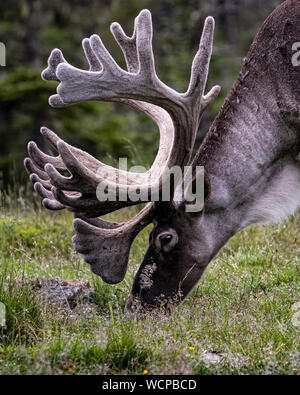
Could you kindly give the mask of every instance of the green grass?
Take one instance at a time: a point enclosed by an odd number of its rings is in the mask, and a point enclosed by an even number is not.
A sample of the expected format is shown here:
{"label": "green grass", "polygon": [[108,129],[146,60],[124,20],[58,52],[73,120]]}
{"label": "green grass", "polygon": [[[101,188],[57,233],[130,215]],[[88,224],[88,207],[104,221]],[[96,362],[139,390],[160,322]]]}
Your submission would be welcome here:
{"label": "green grass", "polygon": [[[7,321],[6,329],[0,330],[0,374],[143,374],[144,368],[151,374],[300,374],[300,352],[299,329],[292,324],[292,306],[300,300],[299,229],[300,213],[283,224],[270,227],[255,227],[238,234],[224,247],[215,260],[211,262],[202,280],[186,301],[170,316],[158,314],[144,318],[125,319],[122,314],[135,272],[147,247],[148,231],[144,229],[133,245],[129,271],[122,283],[114,286],[108,285],[92,274],[80,255],[75,253],[72,246],[72,215],[67,212],[51,214],[43,209],[34,209],[23,201],[23,208],[5,209],[0,214],[0,252],[1,256],[0,301],[6,305]],[[59,277],[63,279],[87,279],[96,290],[95,307],[80,304],[73,310],[42,304],[25,288],[15,290],[14,281],[34,277]],[[123,220],[135,213],[133,208],[124,213],[112,215],[113,220]],[[221,357],[217,363],[208,362],[206,354],[213,352]]]}

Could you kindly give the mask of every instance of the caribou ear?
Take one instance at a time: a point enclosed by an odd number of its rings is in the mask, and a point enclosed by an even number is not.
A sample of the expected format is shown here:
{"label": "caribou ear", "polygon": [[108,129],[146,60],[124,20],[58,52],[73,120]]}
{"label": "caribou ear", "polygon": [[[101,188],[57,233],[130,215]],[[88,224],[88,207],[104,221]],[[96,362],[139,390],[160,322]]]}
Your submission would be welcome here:
{"label": "caribou ear", "polygon": [[[176,190],[175,200],[177,196],[177,203],[175,202],[178,210],[182,210],[188,213],[196,214],[202,213],[205,203],[209,197],[211,192],[211,186],[209,178],[203,167],[193,171],[193,177],[191,178],[187,175],[184,180],[183,186],[180,190]],[[179,198],[181,193],[181,200]]]}
{"label": "caribou ear", "polygon": [[154,214],[154,218],[160,218],[162,221],[162,219],[167,222],[169,222],[171,217],[175,215],[176,209],[173,201],[158,201],[156,202],[155,203]]}

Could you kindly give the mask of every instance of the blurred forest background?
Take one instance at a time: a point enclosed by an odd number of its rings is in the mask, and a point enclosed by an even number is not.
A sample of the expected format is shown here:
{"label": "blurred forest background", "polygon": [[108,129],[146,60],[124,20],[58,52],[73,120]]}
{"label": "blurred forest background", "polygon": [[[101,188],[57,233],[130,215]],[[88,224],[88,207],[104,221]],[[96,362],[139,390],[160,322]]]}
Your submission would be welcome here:
{"label": "blurred forest background", "polygon": [[46,125],[68,142],[111,164],[119,157],[129,157],[131,164],[150,165],[158,147],[159,134],[155,124],[146,117],[123,106],[109,103],[88,102],[62,109],[53,109],[48,104],[48,97],[55,93],[56,83],[42,81],[40,74],[45,67],[51,50],[56,47],[62,50],[66,59],[76,67],[88,68],[81,46],[82,39],[94,33],[100,34],[104,42],[120,66],[124,66],[124,59],[109,30],[110,24],[115,21],[120,22],[126,33],[131,35],[135,16],[144,8],[150,9],[153,15],[154,35],[153,43],[158,76],[166,83],[182,93],[187,89],[192,59],[197,49],[205,17],[210,14],[216,18],[215,43],[208,84],[209,89],[214,83],[222,86],[220,97],[207,111],[200,126],[198,144],[216,115],[236,78],[253,39],[267,15],[283,1],[276,0],[119,0],[12,0],[0,2],[0,41],[6,45],[6,67],[0,67],[0,190],[8,190],[27,183],[27,177],[23,168],[23,160],[26,154],[26,147],[29,140],[34,140],[47,151],[39,132],[41,126]]}

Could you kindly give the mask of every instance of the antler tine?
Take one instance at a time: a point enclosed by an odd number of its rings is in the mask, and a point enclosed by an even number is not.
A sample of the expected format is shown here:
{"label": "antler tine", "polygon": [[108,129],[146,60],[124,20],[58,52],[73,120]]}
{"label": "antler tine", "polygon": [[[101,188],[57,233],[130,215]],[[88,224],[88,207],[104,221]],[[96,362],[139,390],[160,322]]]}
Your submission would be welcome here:
{"label": "antler tine", "polygon": [[95,54],[91,47],[90,41],[88,38],[84,38],[86,39],[83,39],[82,44],[85,54],[89,64],[89,70],[92,71],[102,71],[102,65],[101,63]]}
{"label": "antler tine", "polygon": [[49,177],[47,173],[39,168],[40,167],[36,166],[30,158],[25,158],[24,163],[25,168],[29,175],[34,174],[35,174],[41,179],[46,181],[49,180]]}
{"label": "antler tine", "polygon": [[44,188],[48,189],[46,190],[51,190],[52,186],[50,180],[43,180],[40,178],[39,178],[37,174],[33,173],[31,174],[30,175],[30,180],[33,184],[38,183],[42,184]]}
{"label": "antler tine", "polygon": [[137,23],[138,17],[135,20],[134,32],[132,37],[128,37],[124,32],[120,24],[115,22],[111,24],[111,31],[115,39],[119,45],[124,55],[126,62],[127,68],[130,73],[137,73],[139,69],[139,65],[137,52],[136,41],[136,33]]}
{"label": "antler tine", "polygon": [[56,48],[54,49],[53,49],[48,59],[48,66],[42,73],[42,79],[50,81],[58,81],[59,83],[59,80],[56,74],[56,70],[58,65],[62,63],[66,63],[66,61],[63,56],[62,51]]}
{"label": "antler tine", "polygon": [[51,191],[50,190],[45,188],[42,183],[38,182],[35,182],[34,185],[34,190],[42,197],[46,199],[53,199],[53,195]]}
{"label": "antler tine", "polygon": [[145,76],[151,79],[155,79],[156,75],[154,58],[152,46],[152,39],[153,35],[152,20],[151,14],[149,10],[143,10],[139,15],[136,22],[136,37],[137,49],[139,64],[139,72],[145,79]]}
{"label": "antler tine", "polygon": [[34,164],[42,169],[44,168],[45,164],[50,163],[57,169],[62,171],[66,170],[65,166],[61,158],[45,154],[45,153],[40,150],[35,142],[30,141],[28,144],[27,150],[30,157]]}
{"label": "antler tine", "polygon": [[190,82],[188,90],[186,96],[192,99],[200,100],[201,107],[201,112],[217,97],[220,91],[221,87],[219,86],[214,86],[204,97],[204,92],[207,81],[208,74],[209,70],[209,66],[213,48],[213,39],[215,23],[213,17],[207,17],[205,21],[203,30],[198,50],[194,58],[192,65]]}
{"label": "antler tine", "polygon": [[46,198],[42,200],[42,203],[43,207],[47,209],[52,211],[56,211],[61,210],[65,208],[65,206],[60,203],[56,200],[52,198]]}

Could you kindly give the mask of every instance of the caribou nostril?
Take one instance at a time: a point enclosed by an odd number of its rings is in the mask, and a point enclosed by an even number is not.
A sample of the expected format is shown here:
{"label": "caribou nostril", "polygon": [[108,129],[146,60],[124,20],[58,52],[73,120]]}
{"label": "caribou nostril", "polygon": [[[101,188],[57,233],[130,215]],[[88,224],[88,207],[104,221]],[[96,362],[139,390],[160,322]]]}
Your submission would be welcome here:
{"label": "caribou nostril", "polygon": [[173,236],[170,234],[163,234],[165,235],[161,235],[159,238],[160,242],[162,246],[167,245],[171,241]]}

